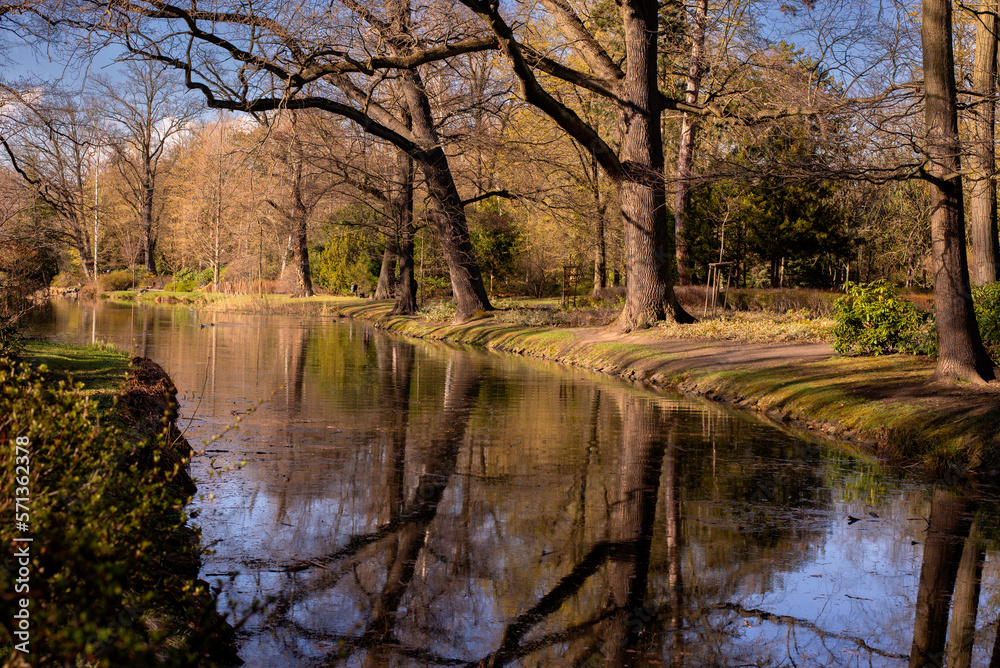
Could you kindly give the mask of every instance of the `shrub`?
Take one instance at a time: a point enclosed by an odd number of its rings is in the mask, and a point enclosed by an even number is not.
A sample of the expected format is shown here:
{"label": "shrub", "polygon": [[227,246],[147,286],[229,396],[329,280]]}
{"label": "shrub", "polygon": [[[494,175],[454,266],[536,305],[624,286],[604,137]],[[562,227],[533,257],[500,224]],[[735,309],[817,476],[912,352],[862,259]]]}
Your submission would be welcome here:
{"label": "shrub", "polygon": [[919,309],[911,302],[898,296],[894,287],[882,280],[867,284],[848,284],[847,293],[835,302],[834,315],[836,321],[834,349],[843,354],[879,355],[897,353],[933,355],[937,352],[935,328],[933,315]]}
{"label": "shrub", "polygon": [[374,291],[380,267],[374,264],[369,253],[368,243],[363,234],[353,232],[331,238],[323,248],[312,253],[310,258],[312,277],[315,286],[334,293],[349,293],[352,284],[358,284],[358,292],[368,294]]}
{"label": "shrub", "polygon": [[50,287],[55,288],[65,288],[79,286],[88,281],[81,273],[61,272],[56,274],[50,283]]}
{"label": "shrub", "polygon": [[24,339],[21,327],[18,320],[12,319],[13,320],[0,321],[0,358],[14,360],[18,360],[23,349]]}
{"label": "shrub", "polygon": [[196,286],[202,286],[207,285],[213,282],[215,273],[213,268],[209,267],[204,269],[195,276],[195,282]]}
{"label": "shrub", "polygon": [[102,291],[118,291],[131,289],[133,282],[133,276],[131,272],[127,270],[116,270],[99,276],[98,283]]}
{"label": "shrub", "polygon": [[[0,489],[0,514],[10,520],[0,525],[0,538],[5,546],[30,545],[29,590],[14,588],[22,564],[14,560],[12,548],[0,556],[0,609],[6,611],[0,629],[0,648],[20,642],[8,624],[22,597],[29,599],[31,659],[34,665],[124,666],[129,665],[206,665],[205,654],[223,631],[214,613],[215,599],[197,579],[197,554],[182,511],[186,497],[175,489],[162,467],[140,464],[144,452],[156,462],[169,447],[162,438],[135,446],[119,429],[95,425],[95,404],[74,387],[47,381],[44,365],[37,370],[0,360]],[[24,507],[15,507],[15,488],[28,487],[27,518],[33,543],[12,542],[26,532],[14,525],[15,512],[24,513]]]}
{"label": "shrub", "polygon": [[983,341],[992,354],[994,360],[1000,359],[1000,283],[992,283],[973,287],[973,297],[976,316]]}
{"label": "shrub", "polygon": [[196,286],[196,275],[193,269],[187,268],[182,268],[175,273],[172,280],[165,285],[164,289],[168,291],[185,292],[190,292],[194,290]]}

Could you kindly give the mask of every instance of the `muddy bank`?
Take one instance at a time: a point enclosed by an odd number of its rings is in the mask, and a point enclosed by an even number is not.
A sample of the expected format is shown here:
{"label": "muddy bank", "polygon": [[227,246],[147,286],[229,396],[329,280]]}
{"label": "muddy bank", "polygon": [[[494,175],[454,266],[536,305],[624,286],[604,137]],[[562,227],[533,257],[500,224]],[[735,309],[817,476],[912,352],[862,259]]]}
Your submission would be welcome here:
{"label": "muddy bank", "polygon": [[[140,470],[157,472],[182,505],[186,505],[198,490],[187,466],[194,451],[177,425],[178,414],[177,389],[170,377],[160,365],[147,357],[133,357],[129,364],[128,376],[118,396],[118,403],[127,422],[125,429],[136,436],[135,442],[139,443],[125,459],[125,464],[135,464]],[[158,546],[163,555],[164,575],[200,589],[208,596],[212,586],[198,578],[201,566],[200,533],[185,523],[174,535],[170,543]],[[213,665],[234,666],[243,664],[238,657],[234,630],[212,605],[211,612],[195,624],[188,620],[184,633],[200,633],[211,640],[205,644],[204,659]]]}

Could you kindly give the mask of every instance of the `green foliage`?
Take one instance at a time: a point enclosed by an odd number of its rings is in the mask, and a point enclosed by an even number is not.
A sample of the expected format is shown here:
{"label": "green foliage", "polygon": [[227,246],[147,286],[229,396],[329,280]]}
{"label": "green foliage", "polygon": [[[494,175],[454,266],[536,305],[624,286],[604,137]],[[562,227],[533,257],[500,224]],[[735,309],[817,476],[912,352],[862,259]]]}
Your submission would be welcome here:
{"label": "green foliage", "polygon": [[169,291],[184,292],[190,292],[194,290],[196,286],[196,275],[193,269],[189,268],[183,268],[175,272],[172,281],[165,285],[165,289]]}
{"label": "green foliage", "polygon": [[931,355],[936,354],[937,346],[933,315],[917,308],[912,302],[898,296],[895,288],[883,280],[867,284],[848,284],[846,295],[836,301],[834,315],[836,322],[834,347],[839,353],[877,356],[882,354],[901,353]]}
{"label": "green foliage", "polygon": [[373,267],[368,241],[361,232],[352,232],[339,236],[332,237],[322,249],[314,253],[310,260],[313,281],[316,285],[331,292],[348,293],[351,285],[356,283],[360,292],[368,293],[373,291],[378,275],[378,267]]}
{"label": "green foliage", "polygon": [[164,290],[179,292],[191,292],[200,287],[211,283],[214,279],[214,270],[210,267],[197,272],[192,268],[183,268],[174,273],[173,280],[164,286]]}
{"label": "green foliage", "polygon": [[[169,474],[156,465],[168,445],[162,440],[134,446],[119,429],[96,425],[95,404],[74,387],[47,379],[45,366],[35,370],[0,360],[0,489],[0,513],[9,520],[0,525],[0,539],[8,548],[0,558],[0,607],[4,611],[0,634],[0,646],[19,642],[8,626],[23,597],[29,600],[32,661],[37,665],[164,666],[207,665],[203,655],[217,640],[204,629],[216,622],[214,597],[196,582],[196,568],[183,572],[182,563],[197,564],[189,530],[184,530],[183,497],[168,482]],[[13,538],[26,535],[14,525],[15,512],[25,513],[33,543],[15,543]],[[22,573],[10,546],[30,545],[30,563]],[[27,573],[29,589],[18,591],[16,579]],[[19,509],[15,504],[15,488],[18,496],[30,498]],[[174,546],[170,555],[163,554],[165,545]],[[154,465],[139,463],[150,456]]]}
{"label": "green foliage", "polygon": [[0,323],[0,358],[15,360],[19,359],[24,346],[24,339],[21,326],[17,320],[8,320]]}
{"label": "green foliage", "polygon": [[133,283],[133,274],[127,270],[116,270],[105,274],[101,274],[98,279],[98,283],[102,291],[110,292],[115,291],[127,290],[131,288]]}
{"label": "green foliage", "polygon": [[973,297],[976,316],[982,338],[985,345],[990,351],[994,360],[1000,359],[1000,283],[989,283],[989,284],[973,287]]}
{"label": "green foliage", "polygon": [[479,209],[471,216],[470,235],[476,258],[479,262],[482,275],[488,286],[492,289],[495,283],[504,282],[515,270],[517,258],[524,248],[523,235],[510,216],[501,210],[499,200],[495,199],[481,204]]}
{"label": "green foliage", "polygon": [[197,286],[203,286],[211,283],[214,279],[214,269],[210,267],[204,269],[196,275],[195,280]]}

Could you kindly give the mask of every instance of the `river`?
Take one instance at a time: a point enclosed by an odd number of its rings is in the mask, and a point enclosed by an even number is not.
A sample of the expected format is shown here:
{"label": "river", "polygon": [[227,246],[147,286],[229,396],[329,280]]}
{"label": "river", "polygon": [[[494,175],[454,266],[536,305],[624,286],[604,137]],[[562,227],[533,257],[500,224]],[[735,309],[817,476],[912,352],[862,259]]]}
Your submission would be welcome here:
{"label": "river", "polygon": [[200,489],[189,510],[206,546],[201,577],[220,588],[220,607],[242,623],[240,654],[249,666],[598,666],[908,666],[913,653],[919,666],[1000,666],[998,560],[1000,509],[997,494],[928,483],[838,447],[722,407],[587,371],[524,358],[389,336],[364,322],[323,318],[214,314],[186,308],[56,301],[33,326],[32,333],[66,342],[112,341],[162,364],[179,388],[181,427],[198,453],[190,466]]}

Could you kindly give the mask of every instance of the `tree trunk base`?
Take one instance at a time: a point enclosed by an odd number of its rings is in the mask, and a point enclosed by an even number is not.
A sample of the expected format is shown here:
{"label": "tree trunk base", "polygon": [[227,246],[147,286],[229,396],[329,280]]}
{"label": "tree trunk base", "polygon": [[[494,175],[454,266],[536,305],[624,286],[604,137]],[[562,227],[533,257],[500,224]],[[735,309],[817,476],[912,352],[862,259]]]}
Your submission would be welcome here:
{"label": "tree trunk base", "polygon": [[486,304],[479,303],[477,308],[460,308],[456,314],[453,324],[462,324],[481,316],[487,312],[495,310],[489,302],[484,303]]}
{"label": "tree trunk base", "polygon": [[698,320],[684,309],[679,303],[671,289],[670,296],[664,304],[643,308],[636,308],[627,304],[621,315],[612,326],[613,331],[624,334],[649,328],[654,323],[659,321],[674,322],[681,324],[692,324]]}
{"label": "tree trunk base", "polygon": [[409,295],[405,294],[406,291],[401,291],[395,302],[393,309],[390,311],[390,315],[415,315],[418,310],[416,299],[416,290],[414,288]]}
{"label": "tree trunk base", "polygon": [[984,385],[997,381],[999,369],[990,364],[980,364],[978,369],[976,366],[940,360],[931,379],[932,382],[967,382],[977,385]]}

